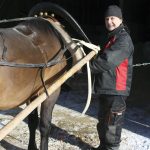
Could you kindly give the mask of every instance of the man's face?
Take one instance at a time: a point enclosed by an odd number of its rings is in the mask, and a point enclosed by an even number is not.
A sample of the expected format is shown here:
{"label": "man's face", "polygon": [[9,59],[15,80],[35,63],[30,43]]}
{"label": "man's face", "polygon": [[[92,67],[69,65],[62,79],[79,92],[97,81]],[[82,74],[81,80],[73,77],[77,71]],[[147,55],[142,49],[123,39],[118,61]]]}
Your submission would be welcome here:
{"label": "man's face", "polygon": [[120,26],[121,22],[122,24],[122,19],[119,18],[114,16],[108,16],[110,17],[106,17],[105,20],[105,24],[108,31],[111,31],[115,29]]}

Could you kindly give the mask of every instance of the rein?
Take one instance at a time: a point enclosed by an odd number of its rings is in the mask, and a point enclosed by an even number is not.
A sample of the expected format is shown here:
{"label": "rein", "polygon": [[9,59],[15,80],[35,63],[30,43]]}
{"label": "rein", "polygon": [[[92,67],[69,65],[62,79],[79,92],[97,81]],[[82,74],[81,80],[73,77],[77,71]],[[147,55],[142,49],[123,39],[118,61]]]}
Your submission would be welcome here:
{"label": "rein", "polygon": [[[20,63],[9,62],[3,59],[0,61],[0,66],[2,66],[15,67],[20,68],[46,68],[56,65],[56,64],[61,62],[62,58],[60,58],[61,53],[62,55],[61,51],[62,53],[61,49],[62,50],[61,48],[54,58],[46,63],[33,64],[31,63],[24,64]],[[3,50],[4,52],[4,49]]]}

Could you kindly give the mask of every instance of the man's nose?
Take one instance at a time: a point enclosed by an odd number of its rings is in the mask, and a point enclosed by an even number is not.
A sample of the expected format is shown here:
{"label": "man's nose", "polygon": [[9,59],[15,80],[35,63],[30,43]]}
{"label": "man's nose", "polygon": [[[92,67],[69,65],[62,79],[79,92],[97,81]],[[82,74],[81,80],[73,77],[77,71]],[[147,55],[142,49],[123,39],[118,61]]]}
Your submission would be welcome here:
{"label": "man's nose", "polygon": [[110,23],[111,23],[111,19],[108,19],[107,22]]}

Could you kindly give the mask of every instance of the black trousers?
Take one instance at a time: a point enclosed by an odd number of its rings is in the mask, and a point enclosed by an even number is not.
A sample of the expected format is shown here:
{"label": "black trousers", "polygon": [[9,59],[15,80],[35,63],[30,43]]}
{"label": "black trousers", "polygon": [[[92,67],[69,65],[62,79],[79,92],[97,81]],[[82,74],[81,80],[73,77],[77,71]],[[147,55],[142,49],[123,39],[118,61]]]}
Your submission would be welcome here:
{"label": "black trousers", "polygon": [[115,95],[100,95],[99,98],[99,110],[98,117],[99,123],[97,124],[97,128],[101,145],[103,147],[107,150],[117,150],[119,147],[121,136],[122,128],[126,106],[125,100],[127,99],[127,96]]}

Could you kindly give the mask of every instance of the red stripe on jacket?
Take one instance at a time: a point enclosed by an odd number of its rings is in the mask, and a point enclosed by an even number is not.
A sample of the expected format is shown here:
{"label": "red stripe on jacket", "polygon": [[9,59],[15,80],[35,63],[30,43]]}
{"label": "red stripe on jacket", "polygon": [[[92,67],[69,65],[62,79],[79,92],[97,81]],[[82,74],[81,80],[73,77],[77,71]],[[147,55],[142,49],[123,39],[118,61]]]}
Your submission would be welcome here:
{"label": "red stripe on jacket", "polygon": [[126,59],[117,67],[116,68],[116,90],[126,90],[127,75],[128,69],[128,59]]}
{"label": "red stripe on jacket", "polygon": [[106,44],[104,49],[108,48],[115,42],[116,38],[114,37],[115,36],[111,37],[107,44]]}

